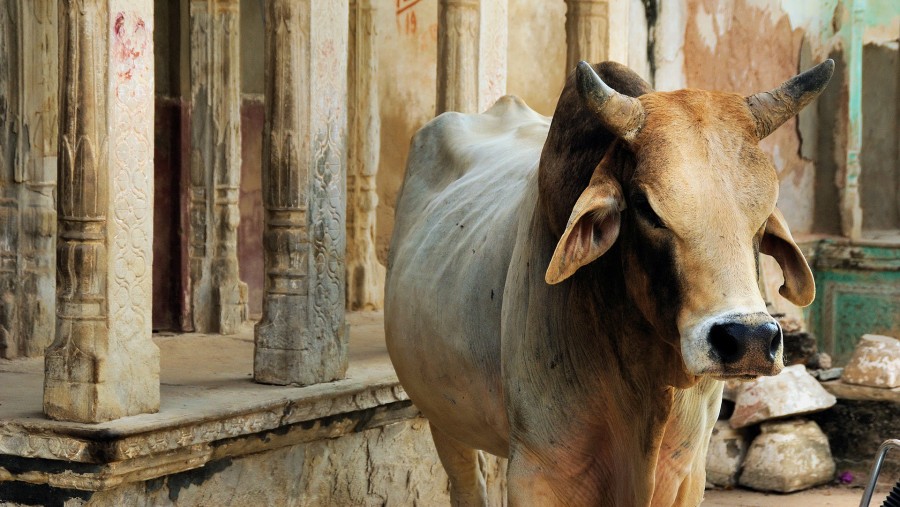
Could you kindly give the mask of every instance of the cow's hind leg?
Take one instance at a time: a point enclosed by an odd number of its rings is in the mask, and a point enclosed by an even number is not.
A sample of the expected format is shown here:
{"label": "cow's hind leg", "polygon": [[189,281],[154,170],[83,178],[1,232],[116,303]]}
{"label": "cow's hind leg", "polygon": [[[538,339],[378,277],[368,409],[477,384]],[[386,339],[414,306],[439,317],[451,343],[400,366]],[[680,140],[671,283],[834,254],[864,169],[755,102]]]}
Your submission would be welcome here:
{"label": "cow's hind leg", "polygon": [[481,507],[487,505],[485,480],[479,464],[478,451],[465,445],[445,434],[433,424],[430,423],[430,428],[437,451],[442,464],[450,479],[450,490],[451,504],[455,507]]}

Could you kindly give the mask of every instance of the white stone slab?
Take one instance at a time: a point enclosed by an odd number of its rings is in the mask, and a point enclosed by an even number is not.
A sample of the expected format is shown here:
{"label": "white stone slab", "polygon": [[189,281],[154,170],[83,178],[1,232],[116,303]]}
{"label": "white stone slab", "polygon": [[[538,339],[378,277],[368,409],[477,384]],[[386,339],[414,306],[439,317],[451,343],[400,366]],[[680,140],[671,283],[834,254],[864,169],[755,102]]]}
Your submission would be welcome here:
{"label": "white stone slab", "polygon": [[808,373],[802,364],[786,367],[778,376],[768,377],[761,377],[753,381],[745,383],[737,396],[735,410],[730,420],[731,428],[741,428],[767,420],[811,413],[826,409],[834,405],[837,399],[825,390],[816,379]]}
{"label": "white stone slab", "polygon": [[847,383],[884,388],[893,388],[900,387],[900,340],[887,336],[866,334],[861,338],[854,352],[843,373],[842,380]]}
{"label": "white stone slab", "polygon": [[781,422],[765,423],[761,426],[762,432],[750,445],[739,480],[739,484],[753,489],[786,493],[805,489],[831,481],[834,477],[835,467],[827,438],[815,422],[804,420],[793,420]]}
{"label": "white stone slab", "polygon": [[744,431],[731,428],[727,421],[721,420],[715,423],[708,448],[706,466],[706,478],[708,482],[716,486],[731,487],[737,484],[738,476],[740,472],[748,449],[749,443]]}

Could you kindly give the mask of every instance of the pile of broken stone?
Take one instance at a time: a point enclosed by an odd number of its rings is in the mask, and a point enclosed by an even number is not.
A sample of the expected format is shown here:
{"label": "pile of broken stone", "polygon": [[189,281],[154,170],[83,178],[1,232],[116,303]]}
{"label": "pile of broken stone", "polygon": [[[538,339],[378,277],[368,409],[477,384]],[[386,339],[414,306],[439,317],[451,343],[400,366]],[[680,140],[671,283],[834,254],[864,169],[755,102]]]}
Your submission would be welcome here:
{"label": "pile of broken stone", "polygon": [[761,377],[748,382],[728,381],[724,389],[722,410],[714,428],[707,454],[707,486],[731,488],[738,485],[757,490],[788,493],[835,481],[836,469],[827,437],[816,423],[802,416],[831,408],[837,399],[822,387],[821,382],[840,378],[841,382],[887,389],[900,387],[900,340],[885,336],[863,335],[845,368],[831,368],[831,357],[817,351],[815,337],[801,331],[794,322],[782,322],[785,333],[785,355],[788,366],[776,377]]}

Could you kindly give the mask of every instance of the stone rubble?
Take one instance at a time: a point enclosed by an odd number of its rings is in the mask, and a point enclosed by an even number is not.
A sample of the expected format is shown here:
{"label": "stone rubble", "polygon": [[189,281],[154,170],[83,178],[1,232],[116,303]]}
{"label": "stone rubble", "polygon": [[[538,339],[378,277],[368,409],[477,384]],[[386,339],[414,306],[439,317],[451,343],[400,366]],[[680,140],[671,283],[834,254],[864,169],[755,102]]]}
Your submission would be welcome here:
{"label": "stone rubble", "polygon": [[708,449],[706,465],[706,481],[715,486],[726,487],[732,487],[737,484],[740,471],[749,446],[749,441],[744,430],[736,430],[730,427],[727,420],[720,420],[715,423]]}
{"label": "stone rubble", "polygon": [[886,336],[868,334],[863,336],[858,343],[853,355],[844,370],[842,380],[848,383],[883,388],[891,388],[900,387],[900,340]]}
{"label": "stone rubble", "polygon": [[833,368],[818,370],[812,373],[820,382],[824,382],[841,378],[844,368],[839,367]]}
{"label": "stone rubble", "polygon": [[789,332],[783,329],[784,359],[786,365],[790,365],[801,364],[806,365],[815,359],[818,353],[818,346],[816,337],[808,332],[803,332],[799,331]]}
{"label": "stone rubble", "polygon": [[808,414],[829,408],[836,403],[836,398],[825,390],[814,377],[808,373],[804,365],[793,365],[785,368],[779,375],[771,377],[762,377],[744,384],[737,396],[735,409],[730,421],[731,427],[736,429],[772,419]]}
{"label": "stone rubble", "polygon": [[785,362],[789,365],[776,377],[761,377],[748,382],[725,381],[722,408],[710,439],[706,463],[707,487],[734,487],[738,485],[758,490],[789,493],[829,482],[835,479],[836,462],[832,455],[828,438],[816,422],[797,417],[826,410],[836,404],[836,398],[822,387],[820,382],[833,381],[857,389],[884,388],[888,393],[900,386],[900,340],[885,336],[865,335],[861,338],[852,358],[845,368],[833,367],[830,355],[818,351],[815,337],[805,332],[800,323],[781,321],[785,334]]}
{"label": "stone rubble", "polygon": [[806,364],[808,369],[831,369],[833,365],[831,356],[824,352],[818,352],[812,356]]}
{"label": "stone rubble", "polygon": [[828,439],[816,423],[811,421],[799,419],[795,420],[765,423],[761,424],[761,433],[750,445],[739,480],[739,484],[753,489],[786,493],[804,489],[829,482],[834,478],[835,464],[831,454]]}

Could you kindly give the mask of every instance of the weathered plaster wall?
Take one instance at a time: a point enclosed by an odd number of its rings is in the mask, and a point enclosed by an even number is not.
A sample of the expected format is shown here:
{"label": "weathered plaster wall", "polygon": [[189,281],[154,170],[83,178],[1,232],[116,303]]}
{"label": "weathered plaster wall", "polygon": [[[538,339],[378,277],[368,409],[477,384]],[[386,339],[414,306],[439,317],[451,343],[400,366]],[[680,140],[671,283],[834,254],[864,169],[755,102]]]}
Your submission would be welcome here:
{"label": "weathered plaster wall", "polygon": [[[664,4],[657,28],[657,84],[660,89],[674,88],[678,85],[732,91],[748,94],[773,88],[789,77],[829,57],[836,58],[838,64],[833,82],[817,103],[761,142],[761,146],[772,158],[781,180],[779,205],[795,233],[838,233],[840,229],[835,181],[843,178],[847,119],[846,58],[852,2],[829,0],[821,2],[793,2],[786,0],[680,0]],[[878,229],[898,226],[898,207],[886,203],[897,202],[896,110],[898,73],[897,60],[897,40],[900,35],[900,5],[888,0],[867,1],[863,21],[863,39],[866,44],[863,69],[863,175],[861,182],[865,229]]]}
{"label": "weathered plaster wall", "polygon": [[870,43],[863,46],[863,102],[862,106],[863,123],[861,161],[863,172],[860,178],[861,198],[863,205],[863,228],[870,230],[900,229],[900,158],[897,153],[900,148],[900,65],[898,61],[898,45],[895,39],[890,43]]}
{"label": "weathered plaster wall", "polygon": [[[833,32],[829,25],[818,22],[832,17],[827,10],[835,11],[837,2],[825,2],[821,7],[810,2],[806,9],[814,12],[790,12],[782,8],[779,0],[763,1],[732,0],[719,2],[710,0],[688,0],[684,46],[685,84],[692,87],[732,91],[746,95],[773,88],[799,71],[801,46],[811,38],[817,47],[819,39],[827,39]],[[815,176],[814,161],[800,153],[801,138],[797,129],[797,119],[792,119],[761,142],[762,149],[770,155],[781,180],[779,204],[794,233],[812,231]],[[812,63],[823,60],[826,55],[820,54],[811,57]],[[821,29],[825,32],[807,35],[808,28]],[[812,53],[821,53],[816,46]]]}
{"label": "weathered plaster wall", "polygon": [[567,72],[565,65],[566,54],[565,25],[566,4],[562,1],[548,1],[510,0],[508,93],[520,96],[535,111],[547,116],[552,115]]}
{"label": "weathered plaster wall", "polygon": [[[653,33],[657,88],[666,90],[683,86],[723,90],[747,94],[774,88],[784,80],[828,58],[835,58],[836,68],[832,82],[816,102],[760,143],[774,164],[781,181],[779,204],[795,236],[810,233],[841,234],[841,188],[844,184],[850,124],[848,84],[853,70],[849,64],[853,1],[792,2],[788,0],[675,0],[664,3]],[[897,41],[900,36],[900,4],[887,0],[868,0],[859,26],[864,44],[862,72],[862,137],[860,189],[864,230],[900,227],[898,204],[897,107],[900,70],[897,65]],[[767,291],[777,310],[799,316],[799,310],[776,294],[782,274],[773,260],[764,257],[762,265]]]}

